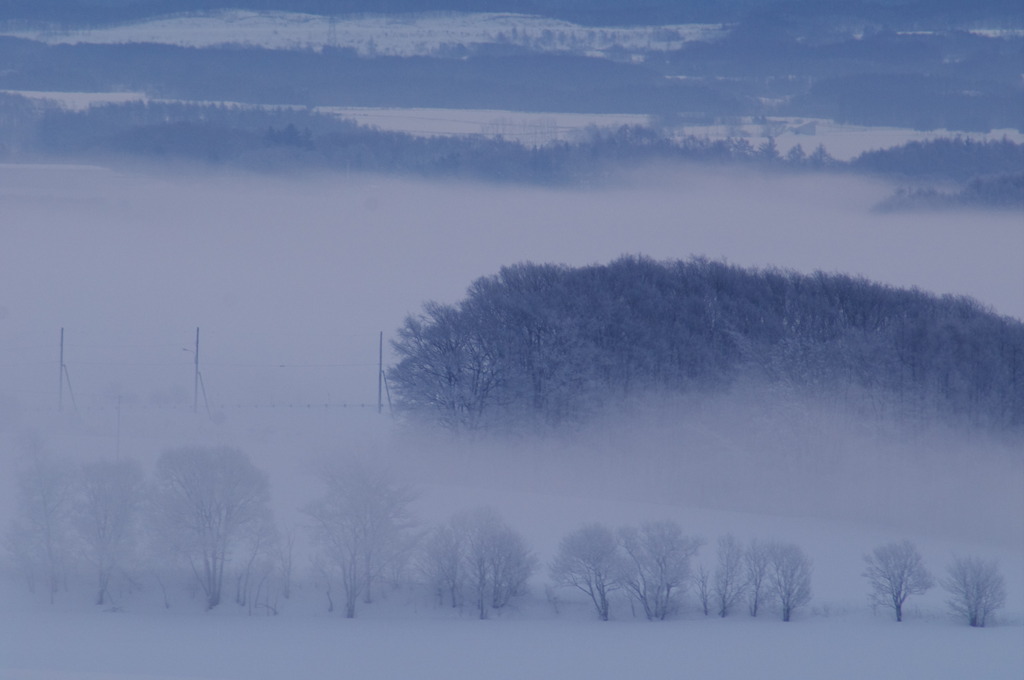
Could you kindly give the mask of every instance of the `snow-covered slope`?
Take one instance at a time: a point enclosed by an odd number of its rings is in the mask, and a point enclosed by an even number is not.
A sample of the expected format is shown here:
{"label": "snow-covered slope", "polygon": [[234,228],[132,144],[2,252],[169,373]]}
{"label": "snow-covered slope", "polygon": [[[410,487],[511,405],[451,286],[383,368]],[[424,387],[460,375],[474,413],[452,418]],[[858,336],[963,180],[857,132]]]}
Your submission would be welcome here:
{"label": "snow-covered slope", "polygon": [[414,56],[432,54],[443,48],[452,49],[490,43],[497,43],[545,52],[601,53],[614,48],[625,52],[676,49],[687,41],[716,39],[727,29],[720,25],[695,24],[647,27],[597,28],[581,26],[555,19],[525,15],[486,13],[458,13],[411,15],[364,15],[335,18],[297,13],[229,11],[200,15],[172,16],[106,28],[74,31],[46,30],[16,31],[8,33],[51,43],[121,43],[144,42],[200,47],[231,44],[257,46],[275,49],[320,49],[326,46],[353,49],[364,55]]}

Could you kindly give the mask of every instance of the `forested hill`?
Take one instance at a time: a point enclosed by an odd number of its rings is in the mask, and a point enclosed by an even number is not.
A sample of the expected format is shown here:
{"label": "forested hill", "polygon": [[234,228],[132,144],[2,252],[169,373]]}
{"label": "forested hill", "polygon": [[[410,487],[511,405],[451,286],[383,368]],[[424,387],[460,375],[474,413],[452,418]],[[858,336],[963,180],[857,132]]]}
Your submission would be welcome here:
{"label": "forested hill", "polygon": [[747,269],[705,259],[665,262],[626,256],[609,264],[576,268],[554,265],[518,264],[472,283],[464,300],[455,305],[427,303],[421,313],[407,318],[393,344],[400,360],[388,373],[388,382],[406,413],[454,428],[511,429],[582,422],[621,402],[646,395],[725,390],[765,383],[784,388],[780,393],[841,399],[853,408],[864,408],[898,419],[954,421],[986,428],[1024,430],[1024,322],[991,313],[973,300],[889,287],[850,276]]}

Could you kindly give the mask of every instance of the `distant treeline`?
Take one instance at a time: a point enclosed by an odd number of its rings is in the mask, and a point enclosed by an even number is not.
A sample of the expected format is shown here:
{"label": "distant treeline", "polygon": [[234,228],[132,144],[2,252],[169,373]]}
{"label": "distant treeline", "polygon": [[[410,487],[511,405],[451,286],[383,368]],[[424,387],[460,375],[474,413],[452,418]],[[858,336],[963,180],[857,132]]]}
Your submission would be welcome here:
{"label": "distant treeline", "polygon": [[781,157],[773,142],[756,147],[744,138],[716,140],[693,136],[675,140],[649,127],[624,126],[616,129],[593,129],[579,141],[532,146],[498,137],[466,136],[421,137],[405,133],[383,131],[300,108],[270,108],[137,102],[96,106],[80,112],[50,107],[41,110],[21,98],[0,95],[0,130],[8,130],[8,139],[0,138],[10,156],[115,160],[124,158],[189,161],[268,170],[327,169],[552,184],[577,183],[598,180],[631,165],[660,161],[750,162],[796,167],[828,167],[836,163],[821,146],[809,155],[801,151]]}
{"label": "distant treeline", "polygon": [[1024,170],[1024,147],[1007,139],[998,141],[982,142],[962,137],[952,137],[923,141],[914,141],[892,148],[865,152],[851,162],[850,166],[855,170],[891,176],[902,176],[925,179],[966,181],[978,177],[1015,174]]}
{"label": "distant treeline", "polygon": [[728,389],[750,382],[778,386],[779,392],[832,400],[899,420],[936,419],[998,429],[1020,429],[1024,424],[1024,323],[990,313],[972,300],[892,288],[848,276],[745,269],[702,259],[664,263],[626,256],[607,265],[574,268],[552,265],[519,264],[473,282],[464,300],[454,305],[429,303],[400,328],[394,347],[400,359],[387,376],[404,412],[452,428],[516,429],[579,423],[636,398]]}
{"label": "distant treeline", "polygon": [[982,206],[987,208],[998,207],[1010,209],[1024,210],[1024,172],[990,177],[979,177],[969,182],[965,188],[956,192],[944,192],[933,189],[902,189],[876,207],[882,211],[929,209],[939,209]]}
{"label": "distant treeline", "polygon": [[[652,162],[738,163],[782,170],[848,170],[932,181],[965,181],[973,177],[1011,174],[1024,165],[1024,147],[1011,141],[977,142],[960,138],[920,142],[864,154],[848,163],[835,160],[821,144],[809,153],[799,146],[781,155],[772,140],[755,146],[746,138],[713,139],[691,135],[677,138],[651,127],[624,126],[616,129],[591,129],[577,141],[563,141],[534,146],[498,137],[466,136],[421,137],[405,133],[383,131],[299,107],[258,107],[142,102],[103,105],[77,111],[39,104],[19,96],[0,94],[0,157],[10,160],[69,159],[116,162],[127,159],[186,161],[261,170],[327,169],[549,184],[568,184],[600,181],[624,169]],[[1003,195],[973,189],[974,203],[1008,204]]]}

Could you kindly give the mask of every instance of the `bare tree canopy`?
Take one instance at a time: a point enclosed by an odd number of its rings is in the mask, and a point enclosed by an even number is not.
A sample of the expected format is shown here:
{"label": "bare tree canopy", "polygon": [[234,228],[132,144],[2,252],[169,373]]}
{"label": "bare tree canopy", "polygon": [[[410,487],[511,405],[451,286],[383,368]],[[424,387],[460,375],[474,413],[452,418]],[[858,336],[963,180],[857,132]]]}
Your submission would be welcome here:
{"label": "bare tree canopy", "polygon": [[477,611],[481,619],[487,618],[489,609],[500,609],[507,605],[512,598],[523,593],[528,580],[536,568],[536,558],[527,546],[525,539],[505,522],[496,511],[487,506],[470,512],[462,513],[453,518],[452,525],[464,537],[465,553],[464,560],[468,585],[474,596]]}
{"label": "bare tree canopy", "polygon": [[924,565],[921,557],[914,545],[908,539],[898,543],[892,543],[877,547],[871,554],[865,556],[866,568],[863,574],[872,587],[871,598],[875,604],[893,607],[897,622],[903,621],[903,605],[910,595],[924,593],[934,585],[934,580]]}
{"label": "bare tree canopy", "polygon": [[794,610],[807,604],[811,598],[811,584],[812,564],[799,546],[791,543],[770,543],[768,549],[768,590],[779,606],[783,621],[790,621]]}
{"label": "bare tree canopy", "polygon": [[557,555],[550,566],[549,572],[556,585],[576,588],[588,595],[593,603],[600,619],[606,621],[609,617],[609,602],[608,595],[620,586],[616,579],[623,569],[622,556],[614,532],[605,525],[594,523],[582,527],[565,536],[560,543]]}
{"label": "bare tree canopy", "polygon": [[65,580],[69,556],[70,520],[73,508],[74,492],[74,478],[66,461],[56,458],[43,449],[41,443],[33,438],[27,444],[18,474],[18,501],[17,512],[5,536],[4,544],[25,577],[30,589],[34,589],[36,576],[44,574],[50,602],[53,603],[56,594]]}
{"label": "bare tree canopy", "polygon": [[171,549],[187,561],[206,595],[207,607],[212,608],[220,604],[225,567],[235,550],[251,535],[263,533],[263,527],[271,527],[269,485],[266,475],[254,466],[245,454],[234,448],[197,448],[167,450],[158,459],[156,467],[156,483],[153,500],[154,520],[160,538],[168,542]]}
{"label": "bare tree canopy", "polygon": [[769,545],[756,539],[752,539],[744,553],[743,559],[745,582],[749,612],[752,617],[756,617],[767,595],[767,583],[769,564]]}
{"label": "bare tree canopy", "polygon": [[814,392],[835,391],[846,399],[866,388],[895,413],[933,418],[964,418],[974,424],[1015,430],[1024,425],[1024,385],[1018,359],[1024,352],[1024,323],[996,316],[968,298],[934,297],[917,290],[897,290],[848,276],[745,269],[703,259],[663,262],[624,256],[608,264],[577,267],[527,263],[504,267],[495,275],[474,280],[463,300],[453,306],[427,302],[421,314],[407,317],[393,345],[399,360],[388,375],[403,410],[450,428],[517,428],[585,422],[624,397],[653,392],[687,393],[729,384],[755,367],[757,376]]}
{"label": "bare tree canopy", "polygon": [[948,604],[953,613],[959,617],[965,618],[971,627],[985,627],[993,612],[1004,606],[1006,599],[1005,581],[995,560],[989,561],[975,557],[956,557],[947,569],[947,576],[940,583],[949,594]]}
{"label": "bare tree canopy", "polygon": [[409,506],[416,496],[412,488],[398,482],[388,471],[357,461],[349,461],[327,469],[321,477],[327,489],[320,498],[306,506],[305,511],[313,520],[312,536],[321,553],[322,563],[340,577],[345,597],[345,613],[347,618],[355,618],[357,600],[361,595],[367,603],[372,601],[373,586],[383,573],[399,559],[409,554],[412,538],[410,531],[413,523]]}
{"label": "bare tree canopy", "polygon": [[85,547],[86,555],[97,571],[97,589],[96,604],[103,605],[107,598],[111,580],[117,571],[126,567],[136,556],[143,503],[145,496],[144,478],[140,465],[130,460],[92,462],[81,466],[73,525]]}
{"label": "bare tree canopy", "polygon": [[738,540],[731,534],[718,538],[716,555],[717,561],[712,588],[716,607],[720,617],[726,617],[743,598],[746,588],[743,571],[744,565],[744,551]]}
{"label": "bare tree canopy", "polygon": [[677,609],[678,601],[691,577],[690,559],[698,552],[702,542],[698,539],[683,535],[681,527],[673,521],[664,520],[644,523],[639,527],[623,527],[619,533],[619,539],[626,556],[624,568],[619,580],[625,589],[643,608],[645,614],[649,620],[663,620]]}

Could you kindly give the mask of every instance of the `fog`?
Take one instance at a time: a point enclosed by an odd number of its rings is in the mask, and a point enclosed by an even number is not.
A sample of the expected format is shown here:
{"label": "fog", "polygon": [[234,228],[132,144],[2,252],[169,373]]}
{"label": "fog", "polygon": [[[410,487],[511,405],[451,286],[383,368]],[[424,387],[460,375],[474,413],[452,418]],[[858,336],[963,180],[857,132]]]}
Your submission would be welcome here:
{"label": "fog", "polygon": [[[999,313],[1024,318],[1024,237],[1017,214],[994,212],[874,213],[871,207],[893,191],[887,184],[848,177],[772,176],[721,171],[648,169],[609,186],[565,190],[332,175],[281,177],[160,171],[127,172],[84,166],[0,166],[0,527],[13,516],[15,468],[29,440],[69,462],[131,456],[149,472],[161,450],[191,444],[237,446],[270,475],[277,521],[284,529],[305,526],[300,508],[320,491],[313,472],[327,459],[358,455],[397,469],[420,490],[414,512],[426,524],[473,506],[492,505],[527,535],[542,564],[551,558],[563,533],[591,520],[618,525],[671,516],[708,540],[729,531],[742,538],[796,536],[815,557],[815,596],[829,606],[863,609],[862,554],[879,541],[913,537],[936,570],[955,552],[998,557],[1007,576],[1011,622],[1024,610],[1022,531],[1024,527],[1023,467],[1018,439],[893,421],[886,414],[788,393],[771,386],[746,383],[725,394],[647,399],[602,415],[597,424],[542,436],[496,437],[429,433],[393,420],[386,401],[378,414],[378,344],[383,331],[385,366],[393,360],[386,341],[426,301],[458,302],[471,280],[517,262],[604,263],[628,252],[665,260],[703,256],[740,265],[849,273],[889,284],[974,297]],[[23,664],[40,664],[43,630],[71,625],[70,639],[94,639],[77,618],[70,624],[26,610],[30,626],[6,622]],[[198,673],[218,655],[211,648],[189,662],[128,655],[118,662],[127,671]],[[318,639],[320,625],[291,619],[272,639]],[[73,671],[114,666],[72,650],[61,662]],[[203,393],[193,402],[197,326]],[[453,649],[466,630],[428,632]],[[253,668],[232,663],[222,677],[242,677]],[[942,611],[942,595],[935,589],[925,611]],[[821,653],[830,659],[847,645],[832,641]],[[180,624],[172,634],[186,639],[193,624]],[[386,648],[387,629],[367,648]],[[310,590],[304,607],[319,607],[318,594]],[[741,639],[760,640],[764,631],[750,629]],[[147,618],[146,632],[170,624]],[[295,667],[327,662],[313,654]],[[63,327],[65,372],[58,364]],[[646,634],[626,638],[643,648]],[[525,617],[550,618],[527,607]],[[388,665],[378,656],[360,663]]]}
{"label": "fog", "polygon": [[[404,318],[428,300],[457,302],[471,281],[515,262],[601,263],[626,253],[669,259],[704,256],[740,265],[847,273],[890,284],[974,297],[999,313],[1024,318],[1024,234],[1013,212],[942,212],[877,214],[870,208],[893,189],[883,183],[838,176],[772,176],[743,172],[650,169],[611,186],[567,190],[405,180],[388,177],[321,175],[279,177],[159,171],[131,173],[86,166],[4,166],[0,168],[0,216],[5,242],[0,254],[0,402],[5,412],[0,425],[11,438],[45,423],[62,398],[65,414],[49,437],[81,451],[83,431],[95,456],[175,444],[178,419],[183,419],[182,440],[211,439],[254,449],[270,458],[267,436],[319,455],[389,439],[392,421],[377,414],[379,333],[383,332],[385,365],[392,361],[387,342]],[[782,433],[803,417],[760,414],[774,428],[736,438],[728,416],[750,420],[750,411],[731,403],[714,405],[715,416],[685,422],[670,408],[661,420],[638,426],[626,419],[590,441],[604,443],[603,457],[613,457],[643,431],[646,448],[677,450],[651,440],[658,431],[664,443],[701,431],[706,449],[722,451],[785,450],[794,442]],[[806,485],[791,480],[771,494],[743,492],[743,480],[769,471],[737,460],[725,467],[732,481],[689,490],[698,503],[728,502],[745,510],[814,512],[814,497],[831,513],[860,504],[855,494],[837,506],[837,490],[826,485],[793,501],[789,489]],[[814,448],[845,436],[844,454],[869,443],[844,414],[843,421],[798,428],[796,448]],[[194,403],[195,328],[200,327],[201,392]],[[629,466],[640,485],[660,476],[648,464]],[[190,417],[193,407],[211,414],[198,434]],[[60,329],[64,329],[65,382],[59,382]],[[905,485],[878,487],[877,494],[909,493]],[[805,463],[820,470],[823,460],[807,453]],[[625,469],[612,465],[607,474],[620,481]],[[580,470],[562,469],[559,478],[580,477]],[[688,466],[704,465],[691,447]],[[963,449],[954,445],[947,455],[963,460]],[[1007,477],[996,467],[989,484]],[[497,484],[511,483],[512,465]],[[4,448],[9,463],[17,447]],[[867,464],[855,474],[871,476]]]}
{"label": "fog", "polygon": [[[61,327],[67,328],[66,360],[79,392],[146,391],[108,366],[99,376],[82,376],[87,361],[180,362],[187,384],[195,327],[202,327],[203,374],[212,401],[228,400],[238,376],[221,379],[217,365],[360,364],[365,371],[332,374],[330,399],[335,402],[376,401],[377,333],[387,337],[428,299],[454,303],[472,280],[523,260],[579,265],[606,262],[628,252],[666,260],[700,255],[736,264],[847,273],[898,286],[973,296],[999,313],[1024,318],[1024,234],[1014,211],[874,214],[870,207],[893,191],[891,186],[847,177],[779,177],[703,170],[648,172],[618,186],[568,190],[418,182],[379,177],[308,176],[290,180],[259,176],[121,174],[96,167],[0,167],[0,217],[5,238],[0,260],[0,348],[46,347],[26,357],[6,351],[4,365],[58,360],[54,349]],[[300,399],[326,401],[327,386],[303,387]],[[55,390],[49,370],[34,390]],[[145,353],[160,346],[168,351],[157,358]]]}

